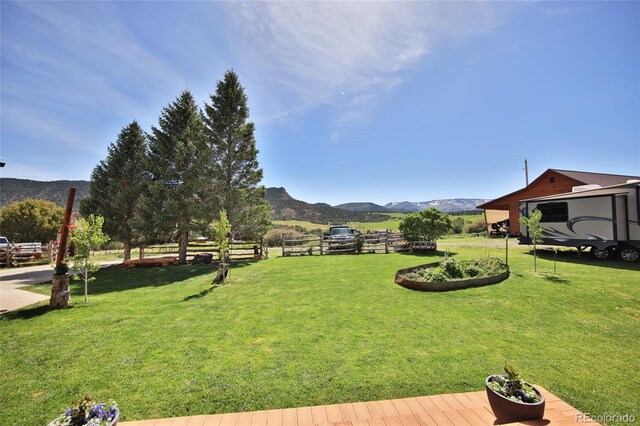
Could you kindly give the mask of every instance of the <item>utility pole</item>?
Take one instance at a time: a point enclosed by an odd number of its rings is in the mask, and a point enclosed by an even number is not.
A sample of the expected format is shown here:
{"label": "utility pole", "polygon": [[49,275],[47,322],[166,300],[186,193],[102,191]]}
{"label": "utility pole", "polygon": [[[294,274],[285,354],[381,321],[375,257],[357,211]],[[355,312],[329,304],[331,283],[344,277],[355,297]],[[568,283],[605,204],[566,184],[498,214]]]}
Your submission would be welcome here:
{"label": "utility pole", "polygon": [[528,164],[526,158],[524,161],[525,167],[524,165],[525,174],[526,186],[530,185],[529,184],[528,171]]}

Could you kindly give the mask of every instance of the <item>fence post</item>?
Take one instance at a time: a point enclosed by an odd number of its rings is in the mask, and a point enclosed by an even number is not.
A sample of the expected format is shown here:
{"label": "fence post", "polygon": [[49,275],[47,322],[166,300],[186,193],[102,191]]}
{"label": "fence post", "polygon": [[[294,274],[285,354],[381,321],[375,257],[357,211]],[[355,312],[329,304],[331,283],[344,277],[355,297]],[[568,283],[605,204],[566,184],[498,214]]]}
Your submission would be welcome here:
{"label": "fence post", "polygon": [[144,248],[142,245],[139,250],[139,259],[143,259],[144,257]]}
{"label": "fence post", "polygon": [[52,263],[54,255],[53,254],[53,248],[54,246],[53,241],[49,241],[49,243],[47,247],[47,254],[49,263]]}
{"label": "fence post", "polygon": [[385,232],[385,254],[388,254],[389,252],[389,244],[388,239],[389,241],[389,231],[388,228]]}
{"label": "fence post", "polygon": [[285,234],[283,233],[281,234],[282,244],[282,256],[286,255],[285,254]]}
{"label": "fence post", "polygon": [[261,243],[261,251],[264,258],[264,259],[268,259],[268,245],[265,238],[262,238]]}
{"label": "fence post", "polygon": [[323,255],[324,253],[324,239],[322,235],[320,235],[320,255]]}

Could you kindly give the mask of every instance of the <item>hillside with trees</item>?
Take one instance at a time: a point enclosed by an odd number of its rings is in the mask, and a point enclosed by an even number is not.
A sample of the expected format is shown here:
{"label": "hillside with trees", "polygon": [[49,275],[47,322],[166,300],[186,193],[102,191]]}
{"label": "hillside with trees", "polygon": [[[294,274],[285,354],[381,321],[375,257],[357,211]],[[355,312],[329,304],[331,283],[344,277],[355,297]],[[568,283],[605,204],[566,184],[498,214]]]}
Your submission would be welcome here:
{"label": "hillside with trees", "polygon": [[35,181],[35,180],[8,178],[0,178],[0,206],[4,206],[13,202],[20,201],[27,199],[36,199],[50,201],[61,207],[65,206],[69,188],[76,187],[76,203],[80,200],[84,199],[89,193],[89,182],[84,180]]}
{"label": "hillside with trees", "polygon": [[364,222],[380,222],[389,218],[382,214],[363,212],[356,212],[335,208],[323,203],[310,204],[293,198],[287,192],[284,188],[267,188],[266,193],[266,198],[271,207],[271,215],[274,220],[302,220],[320,224],[325,223]]}

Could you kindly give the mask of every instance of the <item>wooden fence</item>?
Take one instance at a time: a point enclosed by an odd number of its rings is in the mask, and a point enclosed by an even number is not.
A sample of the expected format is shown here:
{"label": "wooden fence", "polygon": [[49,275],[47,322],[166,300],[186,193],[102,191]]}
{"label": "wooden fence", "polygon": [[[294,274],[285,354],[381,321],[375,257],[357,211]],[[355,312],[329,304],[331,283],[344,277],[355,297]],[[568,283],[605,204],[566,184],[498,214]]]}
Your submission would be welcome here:
{"label": "wooden fence", "polygon": [[[268,250],[265,241],[243,241],[241,242],[231,242],[229,245],[229,259],[233,261],[248,260],[256,260],[268,257]],[[212,240],[197,240],[195,241],[190,241],[187,246],[187,257],[203,253],[212,254],[214,259],[218,259],[220,250],[217,244]],[[172,243],[170,244],[155,245],[140,248],[140,259],[150,257],[173,255],[178,255],[179,244]]]}
{"label": "wooden fence", "polygon": [[35,264],[46,263],[50,263],[55,257],[57,253],[57,246],[51,242],[48,244],[34,243],[15,243],[11,244],[5,249],[0,250],[0,266],[5,267],[17,266],[21,264],[26,264],[31,263]]}
{"label": "wooden fence", "polygon": [[[297,255],[318,255],[335,254],[356,253],[356,238],[338,239],[334,237],[313,235],[295,236],[287,234],[282,234],[282,252],[284,256]],[[411,250],[411,245],[405,241],[403,236],[400,232],[383,231],[360,234],[362,238],[362,246],[361,253],[380,253],[405,252]]]}

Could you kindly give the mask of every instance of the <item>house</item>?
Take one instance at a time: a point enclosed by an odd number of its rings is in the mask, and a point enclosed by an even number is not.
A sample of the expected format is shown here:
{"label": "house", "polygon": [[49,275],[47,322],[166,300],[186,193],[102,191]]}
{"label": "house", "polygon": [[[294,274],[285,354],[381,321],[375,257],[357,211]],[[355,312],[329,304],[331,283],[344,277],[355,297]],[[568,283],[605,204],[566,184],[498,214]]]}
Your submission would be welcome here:
{"label": "house", "polygon": [[554,169],[548,169],[526,187],[480,205],[476,207],[484,210],[485,218],[489,232],[492,224],[508,218],[510,223],[509,234],[514,235],[520,234],[519,213],[519,202],[523,200],[571,192],[574,187],[588,185],[597,185],[602,187],[623,184],[630,180],[639,180],[640,176],[629,176]]}

